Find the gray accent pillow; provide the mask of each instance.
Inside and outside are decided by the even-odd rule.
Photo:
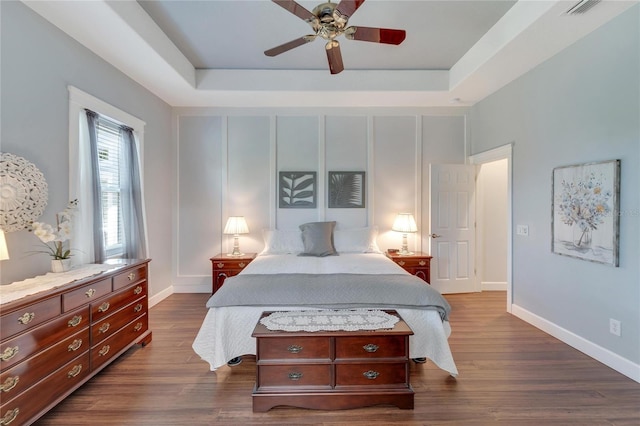
[[[316,222],[306,223],[299,226],[301,232],[304,248],[304,252],[300,253],[299,256],[310,256],[323,257],[333,255],[339,255],[335,249],[333,239],[333,231],[336,224],[335,220],[330,222]]]

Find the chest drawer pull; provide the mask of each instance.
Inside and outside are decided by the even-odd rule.
[[[221,269],[222,268],[224,267],[224,263],[220,262],[216,264],[216,266]]]
[[[291,353],[296,354],[301,352],[303,348],[302,346],[296,345],[291,345],[286,349]]]
[[[110,346],[108,345],[104,345],[101,350],[98,352],[100,356],[104,356],[109,352],[110,348]]]
[[[142,286],[137,286],[134,290],[134,294],[137,295],[138,295],[143,291]]]
[[[375,353],[379,348],[379,346],[374,344],[366,344],[368,345],[364,345],[363,348],[366,352],[371,353]]]
[[[134,327],[134,331],[136,332],[141,330],[143,326],[144,325],[140,322],[138,322]]]
[[[107,311],[108,310],[110,306],[109,302],[105,302],[101,304],[98,309],[98,312],[102,313]]]
[[[75,339],[68,347],[68,352],[75,351],[79,349],[82,345],[82,339]]]
[[[303,377],[303,373],[299,372],[291,372],[289,373],[288,374],[288,378],[293,381],[295,381],[299,380]]]
[[[367,378],[368,379],[373,380],[377,378],[380,374],[381,373],[371,370],[367,370],[369,371],[363,372],[363,376]]]
[[[90,289],[86,292],[85,291],[85,296],[86,294],[87,298],[89,298],[93,297],[93,296],[96,292],[96,290],[92,288]]]
[[[16,377],[9,377],[5,380],[3,384],[0,385],[0,390],[3,392],[8,392],[12,389],[18,384],[19,380],[19,376],[14,376]]]
[[[15,408],[15,409],[9,411],[1,418],[0,419],[0,425],[8,425],[14,421],[17,417],[19,413],[19,408]]]
[[[108,322],[104,322],[98,329],[99,333],[106,333],[109,329],[110,328],[110,324]]]
[[[81,322],[82,320],[82,316],[78,315],[77,315],[72,318],[72,319],[68,321],[68,327],[74,327],[78,326]]]
[[[405,262],[404,261],[400,261],[399,260],[398,265],[403,266],[405,265]]]
[[[14,346],[16,347],[8,347],[4,350],[0,356],[1,361],[8,361],[14,357],[19,351],[19,346]]]
[[[35,317],[35,313],[31,312],[33,313],[25,313],[20,317],[18,318],[18,322],[24,325],[25,325],[31,322]]]
[[[244,268],[246,265],[246,263],[242,262],[237,265],[241,268]]]
[[[131,281],[135,280],[136,274],[132,272],[133,273],[128,274],[127,278]]]
[[[423,260],[422,259],[419,263],[420,266],[425,266],[426,264],[427,263]]]
[[[134,312],[136,313],[140,312],[143,308],[143,305],[139,303],[140,304],[137,304],[134,308]]]
[[[77,376],[82,370],[82,365],[80,364],[76,365],[67,373],[68,378],[72,378]]]

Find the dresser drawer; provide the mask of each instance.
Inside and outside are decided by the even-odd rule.
[[[147,303],[146,298],[141,298],[118,311],[114,312],[109,316],[103,318],[96,322],[93,322],[91,327],[92,345],[95,345],[101,341],[117,332],[121,328],[128,323],[137,315],[147,314]]]
[[[142,297],[146,298],[147,292],[147,282],[144,281],[133,285],[118,292],[113,295],[95,302],[91,304],[91,314],[92,322],[94,323],[103,318],[110,315],[125,306]]]
[[[273,338],[265,338],[259,340],[258,351],[259,360],[292,360],[296,359],[305,360],[315,359],[318,360],[329,360],[331,356],[331,337],[275,337]]]
[[[102,365],[110,360],[126,347],[135,344],[140,336],[148,330],[148,318],[146,314],[137,318],[111,336],[100,343],[92,347],[91,352],[91,367],[92,371],[98,368]]]
[[[27,358],[39,351],[47,348],[63,339],[76,333],[83,328],[89,326],[89,308],[85,307],[65,315],[48,323],[35,328],[29,334],[23,334],[2,343],[0,350],[1,359],[0,364],[0,371],[4,371],[22,360]]]
[[[114,276],[113,281],[113,287],[114,291],[132,284],[142,280],[146,280],[147,276],[147,270],[146,266],[142,266],[135,269],[130,269]]]
[[[38,386],[31,388],[14,399],[9,401],[3,400],[0,410],[0,419],[4,420],[5,425],[11,424],[20,425],[24,424],[31,419],[41,411],[66,395],[70,389],[83,381],[89,373],[89,354],[86,353],[63,366],[38,384]]]
[[[16,334],[30,329],[48,320],[60,315],[61,311],[60,296],[41,301],[0,317],[0,327],[2,339],[8,338]]]
[[[112,284],[111,277],[103,280],[97,281],[69,292],[62,295],[63,307],[63,311],[65,312],[93,301],[98,299],[112,292]]]
[[[316,389],[331,389],[332,366],[329,364],[294,364],[290,365],[259,365],[257,375],[257,389],[280,387],[311,388]]]
[[[2,400],[7,401],[13,398],[39,381],[46,376],[52,371],[63,365],[84,352],[88,352],[90,345],[89,329],[85,326],[84,330],[80,331],[48,349],[38,353],[34,356],[20,363],[0,374],[0,384]]]
[[[374,336],[342,337],[336,337],[336,360],[352,358],[359,359],[382,358],[406,358],[408,355],[406,351],[406,336]]]
[[[336,389],[342,386],[391,386],[408,387],[408,366],[406,361],[402,363],[369,363],[347,364],[336,364]]]

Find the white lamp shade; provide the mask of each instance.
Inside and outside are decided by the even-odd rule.
[[[0,260],[5,260],[9,259],[9,255],[5,238],[4,231],[0,229]]]
[[[399,213],[396,218],[393,224],[392,229],[394,231],[405,233],[412,233],[417,232],[417,226],[414,218],[412,214],[408,213]]]
[[[249,229],[245,219],[243,216],[232,216],[228,218],[228,219],[225,227],[223,233],[233,235],[241,234],[245,234],[249,233]]]

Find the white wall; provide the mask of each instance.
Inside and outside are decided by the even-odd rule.
[[[513,142],[513,224],[529,225],[529,237],[513,235],[513,300],[516,312],[584,351],[595,356],[640,381],[640,191],[640,160],[640,6],[636,6],[475,106],[471,112],[472,153],[478,153]],[[557,255],[551,252],[551,178],[553,167],[613,159],[621,159],[620,224],[620,264],[618,268]],[[622,337],[609,333],[609,317],[622,321]]]
[[[0,51],[1,57],[1,150],[23,157],[35,164],[43,173],[48,184],[48,205],[41,219],[49,223],[54,222],[56,213],[64,209],[69,200],[69,132],[68,125],[69,97],[67,86],[72,85],[146,122],[144,144],[146,207],[148,218],[150,269],[150,295],[155,295],[170,287],[171,221],[172,165],[171,158],[171,107],[75,41],[18,1],[1,1],[0,5],[1,21]],[[50,271],[49,256],[29,253],[38,249],[39,241],[33,234],[23,230],[6,234],[11,259],[2,262],[0,282],[4,284],[21,280]]]
[[[503,159],[481,165],[477,178],[478,193],[477,197],[478,247],[476,264],[479,272],[479,278],[482,290],[506,290],[507,280],[507,237],[508,215],[507,197],[508,159]]]
[[[292,229],[305,222],[323,220],[336,220],[339,227],[359,227],[378,224],[380,231],[378,242],[382,249],[400,246],[401,236],[390,229],[396,214],[402,211],[415,212],[421,233],[411,238],[410,247],[428,250],[428,238],[420,236],[428,233],[428,163],[464,163],[466,156],[466,122],[464,109],[321,109],[283,110],[187,108],[175,110],[177,163],[177,192],[174,204],[177,219],[174,231],[176,241],[174,285],[177,292],[210,291],[211,269],[209,258],[220,252],[229,252],[231,240],[220,233],[228,215],[245,215],[251,234],[239,237],[242,252],[259,252],[263,249],[262,230],[266,228]],[[317,209],[277,208],[277,177],[279,171],[312,171],[317,173]],[[365,171],[365,208],[328,208],[327,195],[328,171]]]

